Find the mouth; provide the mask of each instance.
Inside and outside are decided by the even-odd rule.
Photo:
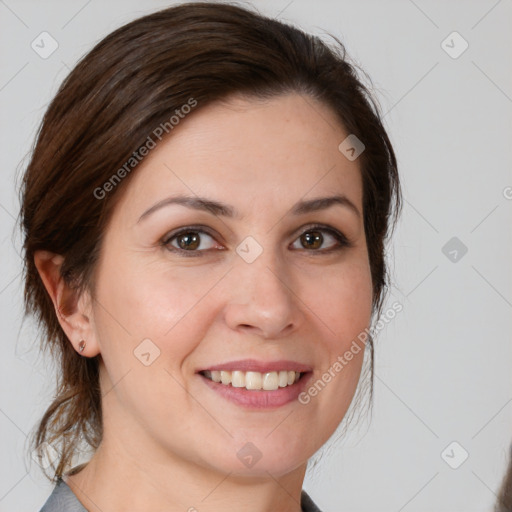
[[[302,372],[291,370],[284,370],[264,372],[234,370],[236,371],[218,370],[203,370],[198,373],[210,381],[234,388],[244,388],[251,391],[275,391],[281,388],[285,388],[293,385],[302,379],[308,372]]]
[[[279,370],[264,371],[220,370],[200,370],[197,375],[214,394],[227,402],[250,411],[269,411],[290,404],[294,404],[307,387],[313,375],[313,371]]]
[[[313,375],[312,367],[295,362],[282,360],[281,361],[267,362],[251,360],[241,360],[201,369],[196,372],[202,381],[214,394],[235,405],[252,411],[273,409],[296,402],[300,394],[307,386]]]

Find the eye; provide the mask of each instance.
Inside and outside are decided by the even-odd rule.
[[[302,247],[309,251],[322,253],[329,252],[352,246],[348,239],[340,232],[332,228],[330,228],[320,225],[312,225],[314,226],[309,226],[307,230],[303,232],[294,244],[300,243]],[[326,240],[334,240],[334,243],[329,244],[329,247],[319,250],[318,250]],[[302,249],[299,247],[293,247],[295,248]]]
[[[170,251],[183,256],[201,256],[201,253],[211,250],[220,250],[224,249],[222,245],[215,246],[216,241],[213,236],[207,232],[205,227],[201,226],[189,226],[169,234],[162,240],[161,244]],[[345,248],[350,247],[353,245],[342,233],[335,229],[321,225],[313,225],[308,227],[292,245],[292,248],[320,254],[328,253]],[[331,242],[327,248],[320,249],[326,241]],[[297,247],[296,243],[300,243],[302,247]]]
[[[216,248],[212,245],[213,237],[203,229],[194,228],[193,225],[173,233],[172,233],[161,243],[170,250],[174,252],[178,252],[186,256],[195,256],[200,254],[193,254]]]

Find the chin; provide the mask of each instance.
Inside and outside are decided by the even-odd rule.
[[[229,473],[233,476],[248,477],[260,477],[268,479],[270,474],[275,477],[285,475],[295,470],[306,463],[311,453],[305,453],[306,442],[301,443],[299,438],[292,433],[286,432],[281,436],[276,435],[272,442],[268,438],[277,433],[269,434],[267,429],[258,436],[254,435],[240,438],[226,445],[224,449],[220,449],[218,444],[215,449],[209,452],[215,456],[206,462],[210,467],[214,467],[220,472],[225,474]],[[290,439],[296,439],[295,443],[290,443]]]

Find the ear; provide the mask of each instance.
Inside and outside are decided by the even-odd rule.
[[[94,328],[92,312],[92,299],[88,291],[80,294],[66,283],[61,274],[61,268],[64,258],[60,255],[46,251],[35,251],[34,262],[45,287],[53,302],[59,323],[77,352],[82,356],[93,357],[101,353]],[[79,348],[79,342],[85,340],[85,349],[81,352]]]

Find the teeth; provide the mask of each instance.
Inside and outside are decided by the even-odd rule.
[[[244,387],[249,390],[276,390],[293,384],[299,380],[301,373],[293,371],[275,371],[264,373],[250,371],[246,372],[240,371],[204,371],[203,375],[213,381],[234,387],[242,388]]]
[[[247,372],[245,376],[245,385],[246,389],[254,390],[258,390],[262,389],[262,382],[264,378],[261,373],[257,372]],[[236,372],[241,374],[240,380],[243,384],[243,376],[242,372]]]

